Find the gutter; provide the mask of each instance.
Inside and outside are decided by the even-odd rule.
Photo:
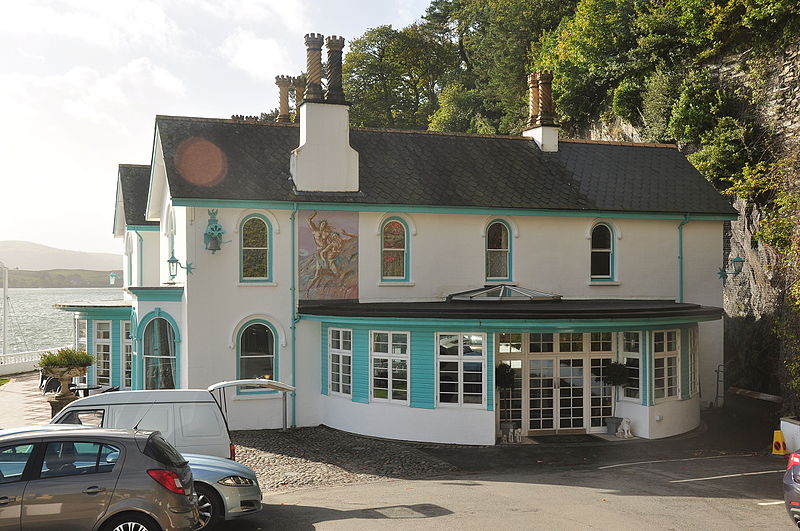
[[[291,288],[290,286],[292,314],[290,327],[291,335],[291,384],[293,388],[291,392],[291,427],[296,428],[296,388],[296,325],[300,318],[297,311],[296,282],[297,284],[297,251],[296,218],[298,205],[295,201],[292,205],[292,212],[290,216],[291,246]]]
[[[684,274],[683,251],[683,229],[684,225],[688,224],[690,220],[690,214],[686,213],[684,217],[684,220],[679,223],[677,227],[678,235],[678,294],[676,303],[684,303]]]

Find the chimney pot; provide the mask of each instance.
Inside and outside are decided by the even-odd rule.
[[[328,69],[327,75],[328,85],[326,95],[326,102],[331,103],[342,104],[346,103],[342,83],[342,54],[345,42],[345,38],[338,36],[329,36],[326,41],[328,51],[327,55],[328,59],[327,63]]]
[[[300,75],[292,78],[292,84],[294,88],[295,102],[295,122],[299,123],[300,119],[300,108],[303,100],[305,89],[306,83],[306,79],[304,75]]]
[[[307,58],[307,81],[303,101],[323,102],[323,97],[321,85],[322,77],[322,67],[321,52],[324,39],[323,34],[310,33],[305,35],[305,39]]]
[[[275,78],[275,84],[279,87],[279,113],[275,121],[282,123],[289,123],[290,121],[288,99],[289,88],[292,82],[292,78],[285,75],[280,75]]]
[[[529,116],[527,124],[528,127],[534,127],[537,123],[540,117],[539,98],[539,73],[532,73],[528,75],[529,97]]]
[[[542,125],[556,125],[554,107],[552,97],[552,85],[553,75],[551,71],[544,71],[539,73],[538,77],[539,83],[539,110],[540,114],[538,123]]]

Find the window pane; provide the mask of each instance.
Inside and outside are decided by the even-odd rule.
[[[439,355],[459,355],[458,349],[459,345],[458,336],[454,335],[443,334],[439,336]]]
[[[383,231],[383,249],[405,249],[405,230],[402,224],[397,221],[391,221],[385,225]]]
[[[405,251],[387,250],[383,250],[383,258],[382,277],[394,277],[403,278],[405,275]]]
[[[553,352],[553,333],[532,333],[530,336],[530,352]]]
[[[392,353],[395,354],[405,355],[408,351],[408,334],[404,333],[391,334],[392,342]]]
[[[591,350],[594,352],[608,352],[612,350],[612,332],[595,332],[591,334]]]
[[[242,274],[243,278],[266,278],[268,274],[267,262],[268,252],[266,249],[242,249]]]
[[[592,249],[611,249],[611,234],[609,228],[604,225],[598,225],[592,230],[591,243]]]
[[[520,353],[522,349],[522,334],[516,333],[502,333],[498,335],[499,349],[499,353]]]
[[[248,248],[259,247],[263,248],[267,247],[268,240],[267,237],[267,226],[261,219],[255,218],[251,218],[245,222],[243,229],[243,247]]]
[[[477,356],[483,356],[483,335],[465,335],[462,337],[463,345],[463,351],[464,355]]]
[[[610,264],[611,253],[607,251],[592,251],[591,256],[591,275],[597,277],[606,277],[610,276],[611,269]]]
[[[497,222],[490,225],[487,232],[487,249],[500,249],[504,250],[508,249],[508,232],[504,224]]]
[[[623,341],[623,348],[625,352],[634,352],[638,353],[640,350],[640,343],[639,345],[640,336],[639,332],[624,332]]]
[[[0,484],[19,481],[22,477],[23,472],[28,460],[32,453],[34,447],[33,443],[23,445],[7,446],[0,449]]]
[[[261,378],[270,379],[274,379],[273,356],[263,357],[259,357],[242,357],[240,360],[240,372],[239,377],[243,379],[256,379]]]
[[[260,324],[254,324],[247,327],[242,334],[242,347],[241,356],[267,355],[272,356],[274,352],[273,349],[273,335],[270,329],[266,325]]]
[[[487,278],[506,278],[509,276],[508,271],[508,251],[497,251],[489,250],[487,253]]]

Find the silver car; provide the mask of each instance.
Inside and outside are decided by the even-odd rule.
[[[193,473],[195,490],[198,497],[198,507],[200,515],[200,529],[207,531],[221,526],[221,522],[252,514],[261,510],[261,491],[254,471],[244,465],[224,458],[194,454],[183,454],[188,461]]]
[[[158,432],[46,426],[0,430],[0,529],[24,529],[28,531],[63,529],[73,531],[154,531],[173,530],[188,531],[194,529],[199,521],[191,471],[186,460]]]

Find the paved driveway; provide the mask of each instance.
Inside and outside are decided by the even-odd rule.
[[[479,473],[456,475],[430,480],[393,480],[371,484],[311,489],[265,496],[266,507],[261,514],[238,523],[234,528],[244,530],[273,529],[278,530],[445,529],[449,530],[516,529],[792,529],[783,505],[780,481],[784,464],[782,459],[763,456],[713,456],[678,460],[614,463],[554,470],[549,468],[500,473]]]

